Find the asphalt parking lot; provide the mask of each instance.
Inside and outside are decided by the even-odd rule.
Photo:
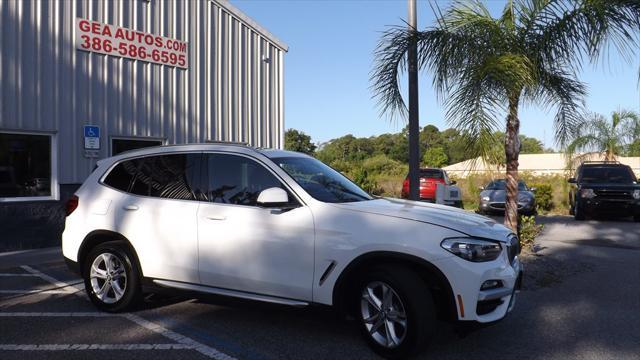
[[[182,298],[151,297],[135,312],[115,315],[98,312],[87,299],[78,278],[68,272],[57,248],[41,251],[0,254],[0,359],[114,359],[144,358],[165,359],[369,359],[376,358],[361,339],[356,324],[339,318],[329,309],[318,307],[304,309],[226,300],[206,301]],[[640,359],[640,225],[632,222],[597,221],[575,222],[569,217],[540,217],[540,221],[547,225],[539,240],[540,256],[525,259],[529,275],[512,314],[497,324],[462,336],[447,324],[441,324],[441,329],[423,359],[446,359]]]

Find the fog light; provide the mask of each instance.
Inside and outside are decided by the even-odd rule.
[[[502,282],[499,280],[488,280],[484,282],[481,287],[481,290],[485,290],[497,288],[502,287]]]

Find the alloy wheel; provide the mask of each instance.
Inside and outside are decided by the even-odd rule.
[[[365,326],[369,334],[379,345],[390,349],[399,346],[403,341],[407,332],[407,318],[403,302],[396,292],[386,283],[378,281],[374,281],[366,285],[363,290],[361,296],[361,315]]]
[[[90,275],[90,281],[93,292],[99,300],[106,304],[112,304],[117,302],[124,296],[127,284],[127,277],[124,265],[120,259],[115,255],[111,253],[102,253],[95,258],[91,266]]]

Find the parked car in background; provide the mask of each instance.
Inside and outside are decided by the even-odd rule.
[[[9,196],[15,196],[20,194],[20,188],[16,182],[14,168],[10,166],[0,166],[0,197]]]
[[[438,183],[448,187],[444,190],[449,192],[446,196],[446,200],[444,200],[444,204],[461,208],[463,207],[460,190],[456,185],[455,187],[456,181],[450,180],[445,170],[438,168],[422,168],[419,175],[420,179],[420,187],[419,192],[421,201],[436,203],[436,194]],[[409,198],[409,178],[408,174],[403,183],[401,194],[402,198],[407,199]]]
[[[478,212],[482,214],[487,214],[504,213],[506,198],[506,179],[498,179],[490,182],[484,187],[482,187],[479,196],[479,205]],[[517,201],[518,205],[518,213],[529,216],[536,214],[536,202],[534,192],[536,188],[529,188],[521,179],[518,183],[518,197]]]
[[[640,221],[640,185],[630,166],[615,162],[608,162],[584,162],[576,169],[576,178],[570,178],[568,182],[575,185],[571,188],[569,197],[570,205],[570,212],[576,220],[584,220],[588,217],[593,216],[633,217],[635,221]]]
[[[372,197],[347,178],[314,158],[300,153],[228,144],[194,144],[177,146],[154,147],[126,152],[97,162],[97,167],[68,202],[66,224],[62,238],[62,250],[68,266],[83,277],[86,292],[96,307],[109,312],[127,311],[142,298],[142,293],[157,290],[217,295],[303,307],[312,304],[330,305],[356,319],[364,337],[375,351],[385,357],[404,358],[420,349],[434,338],[439,319],[467,323],[492,323],[505,317],[513,308],[522,277],[519,240],[509,228],[480,216],[450,207],[406,200]]]

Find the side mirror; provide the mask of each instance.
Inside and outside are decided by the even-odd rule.
[[[577,183],[576,179],[572,177],[573,178],[569,178],[568,181],[568,183],[575,184]]]
[[[450,185],[454,185],[457,184],[457,181],[453,180],[450,182]]]
[[[485,190],[485,187],[483,186],[479,186],[479,190],[481,191]]]
[[[532,187],[528,189],[530,190],[528,191],[534,192],[538,189],[536,187]]]
[[[276,187],[272,187],[264,190],[259,194],[257,201],[258,205],[265,207],[276,207],[284,205],[288,203],[289,201],[288,195],[286,191],[280,188]]]

